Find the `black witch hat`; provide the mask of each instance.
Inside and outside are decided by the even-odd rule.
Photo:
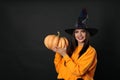
[[[71,35],[72,35],[74,30],[77,29],[83,29],[87,30],[90,34],[90,36],[91,36],[95,35],[98,31],[98,29],[94,28],[88,28],[87,25],[88,15],[86,9],[87,8],[83,8],[80,14],[80,15],[77,20],[77,23],[76,23],[74,28],[66,29],[65,28],[65,32],[66,32]]]

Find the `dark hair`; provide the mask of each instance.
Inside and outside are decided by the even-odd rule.
[[[75,40],[74,31],[72,36],[74,37],[71,37],[71,39],[69,41],[70,46],[68,46],[67,51],[68,55],[71,57],[73,53],[73,52],[76,48],[78,45],[78,43],[76,39]],[[83,53],[85,53],[89,46],[89,39],[90,35],[88,31],[86,30],[85,30],[87,34],[86,35],[85,43],[84,44],[82,49],[79,54],[79,58]]]

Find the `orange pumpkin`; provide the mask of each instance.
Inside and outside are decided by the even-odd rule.
[[[60,37],[60,32],[58,32],[58,35],[51,34],[46,36],[44,39],[44,44],[47,48],[51,50],[55,47],[57,47],[64,48],[68,46],[68,39],[65,37]]]

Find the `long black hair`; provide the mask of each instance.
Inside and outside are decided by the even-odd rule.
[[[69,41],[69,45],[67,49],[67,52],[70,57],[72,56],[73,52],[76,48],[78,45],[78,43],[76,39],[75,38],[74,31],[72,36],[74,36],[70,38]],[[86,33],[86,38],[82,49],[79,53],[79,57],[83,54],[85,53],[89,46],[89,41],[90,35],[88,31],[86,30],[85,29]]]

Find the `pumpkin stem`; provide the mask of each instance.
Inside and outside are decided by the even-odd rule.
[[[60,36],[60,32],[58,30],[57,34],[58,32],[58,36]]]

